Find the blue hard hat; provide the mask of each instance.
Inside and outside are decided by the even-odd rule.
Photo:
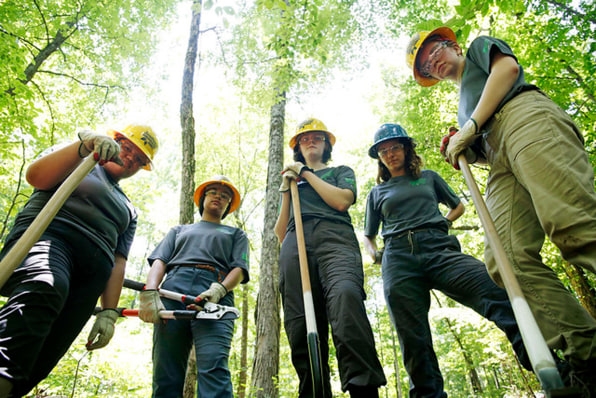
[[[377,148],[379,144],[388,140],[400,138],[406,139],[411,142],[411,138],[407,134],[405,130],[398,124],[387,123],[382,125],[381,125],[374,135],[374,143],[369,149],[368,153],[371,158],[378,159]]]

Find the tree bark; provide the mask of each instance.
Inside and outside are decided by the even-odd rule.
[[[182,133],[182,156],[181,179],[180,208],[180,224],[188,224],[194,222],[194,207],[193,196],[195,187],[194,176],[196,168],[195,159],[195,122],[193,112],[194,75],[197,56],[198,40],[200,33],[199,28],[201,17],[200,8],[201,10],[202,0],[195,0],[193,2],[190,32],[186,54],[184,68],[182,83],[182,93],[180,111],[180,118]]]
[[[180,113],[180,118],[182,134],[182,158],[181,177],[180,210],[179,219],[181,224],[194,223],[194,206],[193,197],[195,186],[194,178],[196,166],[195,161],[195,122],[193,114],[194,75],[198,50],[199,27],[200,25],[202,0],[193,0],[192,17],[183,74]],[[183,394],[183,398],[194,398],[197,380],[196,373],[196,358],[193,345],[189,358]]]
[[[278,213],[279,197],[278,187],[281,183],[281,171],[283,164],[283,130],[285,119],[285,93],[281,93],[279,101],[271,108],[271,119],[269,143],[269,152],[264,227],[262,246],[262,257],[259,275],[259,291],[257,299],[256,320],[256,343],[253,366],[252,383],[255,398],[277,398],[279,393],[277,382],[279,367],[280,339],[280,299],[278,291],[278,271],[279,243],[274,233],[274,228]]]

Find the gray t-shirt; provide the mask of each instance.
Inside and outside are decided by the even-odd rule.
[[[105,252],[109,258],[114,259],[114,253],[117,252],[127,257],[134,238],[137,224],[137,211],[117,183],[108,175],[103,167],[96,165],[82,181],[63,205],[51,223],[49,228],[54,231],[76,231],[93,242]],[[35,190],[26,204],[16,218],[15,224],[6,241],[17,238],[24,232],[51,197],[55,191]]]
[[[242,283],[249,282],[249,241],[245,232],[238,228],[222,224],[213,223],[201,220],[197,223],[176,226],[171,229],[148,257],[148,261],[150,265],[158,258],[169,266],[204,264],[214,266],[217,270],[226,274],[236,267],[243,269],[244,277]]]
[[[435,228],[447,231],[448,227],[447,222],[438,208],[438,204],[442,203],[451,208],[455,208],[460,202],[459,198],[442,178],[435,172],[431,170],[423,170],[420,178],[416,179],[408,176],[397,176],[372,188],[368,195],[365,216],[365,227],[364,232],[365,236],[376,236],[382,223],[381,235],[383,239],[401,234],[406,231],[416,229]]]
[[[507,43],[499,39],[487,36],[480,36],[473,40],[466,54],[466,60],[460,88],[460,97],[458,113],[458,123],[462,127],[469,119],[477,105],[484,89],[486,82],[491,71],[491,62],[495,51],[512,57],[517,60],[511,49]],[[537,89],[537,87],[526,82],[523,69],[520,64],[520,71],[517,80],[509,92],[500,103],[495,112],[498,112],[504,105],[508,101],[520,92],[530,89]]]

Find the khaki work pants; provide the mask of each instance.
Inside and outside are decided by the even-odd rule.
[[[596,273],[596,194],[594,190],[594,173],[583,145],[583,138],[569,116],[540,91],[527,91],[513,98],[488,122],[484,145],[491,169],[487,184],[486,201],[500,238],[526,298],[546,341],[551,349],[559,349],[572,365],[596,357],[596,322],[564,286],[550,267],[543,263],[540,253],[546,235],[559,248],[565,260]],[[492,278],[502,286],[492,249],[487,242],[486,263]]]

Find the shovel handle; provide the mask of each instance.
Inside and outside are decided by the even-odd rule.
[[[303,291],[303,299],[305,310],[305,316],[307,335],[307,341],[311,371],[314,398],[322,398],[324,395],[324,385],[322,371],[322,360],[319,337],[317,329],[316,318],[312,294],[305,241],[302,220],[298,188],[296,180],[290,179],[290,186],[294,217],[299,258],[301,279]]]
[[[87,156],[77,167],[64,181],[44,206],[27,229],[0,262],[0,287],[4,285],[10,276],[17,267],[25,258],[32,247],[38,240],[59,211],[62,206],[74,190],[93,168],[97,162],[93,156]]]
[[[547,391],[563,387],[563,383],[555,364],[554,359],[539,328],[518,282],[489,212],[464,155],[460,155],[457,160],[472,197],[488,241],[493,250],[497,267],[511,303],[520,332],[534,370],[543,388]]]
[[[305,312],[307,331],[309,333],[317,333],[315,313],[312,294],[306,249],[302,220],[298,188],[296,181],[292,178],[290,185],[293,209],[299,258],[301,280],[304,297]]]

